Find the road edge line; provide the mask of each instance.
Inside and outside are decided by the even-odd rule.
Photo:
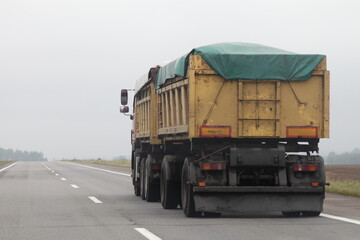
[[[345,222],[354,224],[359,225],[360,225],[360,221],[358,220],[342,217],[328,214],[322,213],[321,212],[320,216],[323,217],[336,220]]]
[[[16,162],[8,166],[1,169],[0,168],[0,172],[2,172],[10,168],[19,163],[20,162]]]
[[[73,165],[82,167],[92,169],[106,172],[116,174],[118,175],[129,176],[130,178],[131,174],[127,174],[113,171],[99,168],[89,166],[80,164],[66,162],[62,162],[64,163]]]

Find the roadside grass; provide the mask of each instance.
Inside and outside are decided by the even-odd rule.
[[[12,161],[10,160],[8,161],[0,161],[0,166],[5,165],[9,163],[12,163],[16,161]]]
[[[331,186],[326,187],[326,192],[339,194],[351,196],[360,197],[360,165],[327,165],[326,170],[327,182],[329,182]]]
[[[129,160],[124,159],[122,160],[96,160],[92,159],[86,160],[79,160],[75,159],[77,160],[64,160],[62,161],[74,162],[83,163],[87,163],[103,165],[117,166],[126,167],[130,168],[131,166],[131,161]]]
[[[340,194],[344,195],[360,197],[360,183],[353,183],[339,182],[335,182],[331,181],[330,184],[332,184],[328,187],[326,187],[326,192]]]

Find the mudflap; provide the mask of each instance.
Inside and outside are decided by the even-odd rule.
[[[323,212],[323,206],[324,194],[314,193],[194,193],[195,209],[197,211],[227,213],[235,213],[258,212],[281,211],[291,212],[300,211],[306,211]]]

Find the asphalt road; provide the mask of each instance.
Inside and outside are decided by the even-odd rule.
[[[285,218],[279,213],[238,215],[226,215],[220,218],[185,218],[181,209],[171,210],[163,210],[160,203],[147,203],[134,196],[128,169],[112,167],[104,167],[107,171],[61,162],[20,162],[6,169],[0,170],[0,240],[41,240],[72,239],[77,240],[98,239],[135,239],[144,240],[169,239],[173,240],[178,239],[224,240],[233,239],[287,239],[360,239],[360,199],[335,195],[328,195],[325,204],[325,216],[309,218]],[[340,219],[331,219],[335,217],[344,217]]]

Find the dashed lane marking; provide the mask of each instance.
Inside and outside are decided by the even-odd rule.
[[[47,170],[51,171],[51,170],[46,164],[42,163],[42,164],[46,169],[47,167]]]
[[[79,188],[80,187],[74,184],[71,184],[70,186],[76,189],[77,189]]]
[[[95,203],[104,203],[98,199],[97,198],[93,196],[91,196],[87,197]]]
[[[137,231],[148,239],[151,240],[160,240],[162,239],[152,233],[148,230],[144,228],[135,228],[136,232]]]
[[[68,179],[64,178],[61,178],[62,181],[66,181]]]

